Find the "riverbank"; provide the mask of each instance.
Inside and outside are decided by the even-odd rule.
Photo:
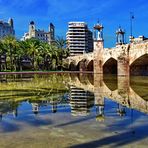
[[[0,75],[13,74],[49,74],[62,73],[85,73],[88,74],[86,73],[90,74],[94,72],[86,71],[81,72],[79,71],[16,71],[14,72],[0,72]]]

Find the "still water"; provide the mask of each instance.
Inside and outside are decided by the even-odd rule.
[[[37,75],[0,75],[0,148],[22,148],[26,147],[31,148],[57,148],[68,147],[77,148],[82,147],[86,148],[101,147],[147,147],[148,143],[148,77],[134,77],[128,78],[109,75],[104,76],[100,75],[86,74],[59,74]]]

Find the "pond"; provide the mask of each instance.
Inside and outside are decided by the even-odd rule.
[[[68,147],[77,148],[82,147],[86,148],[101,147],[146,147],[148,143],[148,77],[143,77],[137,76],[128,78],[124,77],[117,77],[113,75],[84,74],[80,73],[75,74],[65,73],[54,73],[52,74],[24,74],[4,75],[0,75],[0,148],[26,148],[24,147],[33,148],[59,148]]]

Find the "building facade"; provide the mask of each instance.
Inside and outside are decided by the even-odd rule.
[[[55,28],[53,24],[51,22],[49,26],[49,31],[47,32],[43,30],[37,29],[39,30],[37,30],[34,22],[32,20],[29,25],[29,32],[25,33],[21,40],[27,40],[25,39],[35,38],[40,40],[41,41],[49,43],[49,44],[54,41],[55,37]]]
[[[6,22],[0,21],[0,38],[2,38],[6,36],[14,36],[15,34],[14,26],[13,23],[13,19],[11,18],[7,21],[9,22]]]
[[[74,116],[85,116],[89,114],[90,110],[91,107],[94,106],[94,94],[91,92],[83,90],[85,89],[78,88],[74,86],[70,86],[70,95],[69,93],[70,98],[71,114]]]
[[[86,52],[87,53],[93,51],[93,35],[92,33],[88,28],[87,24],[84,22],[69,22],[67,36],[66,35],[67,41],[67,48],[69,48],[70,52],[70,56],[72,56],[82,54]]]

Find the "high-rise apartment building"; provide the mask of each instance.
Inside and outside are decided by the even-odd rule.
[[[8,35],[14,36],[15,34],[14,26],[13,23],[13,19],[11,18],[7,21],[9,22],[6,22],[0,21],[0,38],[2,38],[6,36],[10,36]]]
[[[78,88],[74,86],[70,86],[70,95],[69,93],[70,98],[71,112],[73,116],[85,116],[89,114],[90,110],[90,109],[94,104],[94,94],[91,92],[83,90],[85,89]]]
[[[67,36],[67,48],[69,48],[70,52],[70,56],[72,56],[82,54],[86,52],[90,52],[93,51],[93,37],[92,33],[88,28],[87,24],[84,22],[69,22]]]
[[[55,28],[53,24],[51,22],[49,26],[49,30],[50,31],[46,32],[43,30],[37,29],[39,30],[37,30],[34,22],[32,20],[29,25],[29,32],[25,33],[21,40],[27,40],[25,39],[35,38],[40,40],[41,41],[49,43],[49,44],[54,41],[55,37]]]

